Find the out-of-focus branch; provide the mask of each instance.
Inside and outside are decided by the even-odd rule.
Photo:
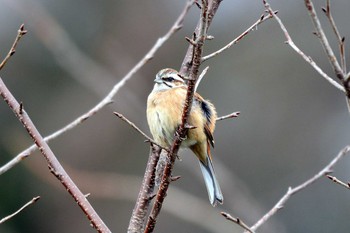
[[[21,212],[26,208],[35,203],[40,199],[40,196],[36,196],[38,197],[34,197],[31,201],[28,202],[15,212],[14,213],[7,216],[1,219],[0,220],[0,224],[1,224],[12,218]]]
[[[135,73],[139,71],[147,62],[153,58],[155,54],[172,35],[182,28],[184,19],[190,7],[193,3],[193,0],[190,0],[186,5],[184,9],[179,16],[172,26],[165,35],[159,38],[158,39],[153,46],[137,64],[117,83],[113,87],[107,95],[103,99],[87,112],[57,131],[46,137],[43,139],[47,142],[54,139],[72,129],[73,129],[97,113],[107,105],[113,102],[113,97],[117,94],[121,87],[123,87],[127,81],[131,79]],[[14,158],[6,164],[0,168],[0,175],[7,171],[24,159],[37,149],[36,144],[31,146],[20,153]]]
[[[267,221],[278,211],[284,207],[285,203],[289,200],[291,196],[306,188],[324,176],[330,173],[337,162],[339,162],[343,157],[349,153],[350,149],[350,145],[349,145],[345,147],[344,147],[332,161],[325,167],[315,175],[311,178],[298,186],[294,188],[289,187],[287,193],[277,202],[273,208],[269,211],[259,220],[250,228],[254,231],[255,231],[263,224]]]
[[[47,161],[49,168],[51,172],[63,185],[83,211],[84,212],[94,228],[99,232],[103,233],[107,233],[111,232],[96,212],[88,201],[83,193],[79,189],[61,165],[54,154],[37,129],[26,112],[23,108],[23,105],[19,103],[8,89],[0,77],[0,94],[4,100],[9,106],[23,125],[39,149],[40,151]]]
[[[24,24],[23,24],[19,27],[17,35],[9,51],[3,60],[0,64],[0,70],[2,70],[2,69],[6,64],[11,57],[15,53],[17,45],[19,41],[27,32],[28,31],[24,29]]]
[[[305,0],[305,4],[313,23],[316,30],[316,34],[320,41],[324,49],[333,68],[338,79],[342,81],[345,79],[344,74],[330,45],[322,27],[318,17],[311,0]]]
[[[345,37],[342,37],[337,27],[332,15],[330,5],[330,0],[327,0],[326,3],[326,7],[323,7],[322,9],[326,15],[329,20],[332,27],[333,31],[337,38],[339,46],[339,50],[341,63],[341,67],[344,73],[346,73],[346,65],[345,46]]]
[[[326,175],[327,177],[329,173],[331,173],[335,165],[345,156],[350,152],[350,145],[347,145],[347,146],[343,148],[333,160],[320,171],[311,178],[307,180],[303,183],[295,187],[296,188],[289,187],[285,195],[274,205],[272,209],[271,209],[261,218],[252,226],[250,227],[247,226],[247,230],[251,232],[254,232],[265,223],[275,214],[281,209],[284,208],[285,203],[295,194],[303,190],[308,187],[315,182]],[[224,213],[227,215],[223,215],[225,218],[243,227],[240,223],[236,218],[232,218],[232,219],[226,217],[230,214]]]
[[[287,40],[286,43],[287,44],[293,49],[308,63],[324,78],[330,83],[338,89],[345,93],[346,92],[345,88],[334,80],[323,71],[313,60],[310,56],[308,56],[296,46],[288,32],[286,28],[281,20],[274,12],[270,5],[267,1],[263,0],[265,7],[270,14],[275,18],[283,32]]]
[[[262,14],[260,18],[253,24],[241,34],[225,46],[222,48],[210,54],[205,56],[202,58],[202,62],[204,62],[211,58],[212,58],[223,52],[231,47],[231,46],[236,44],[247,35],[252,31],[258,26],[262,23],[269,19],[270,19],[274,16],[270,14],[267,15],[263,14]],[[277,11],[274,13],[277,14]]]

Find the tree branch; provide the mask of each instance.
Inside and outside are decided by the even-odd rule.
[[[146,169],[145,173],[139,193],[129,224],[128,229],[128,233],[139,233],[144,231],[145,223],[147,216],[148,210],[150,203],[154,196],[155,175],[157,164],[159,160],[161,149],[157,146],[151,144],[151,148],[149,158]]]
[[[340,160],[346,155],[349,153],[350,149],[350,145],[349,145],[345,147],[344,147],[332,161],[325,167],[315,175],[311,178],[298,186],[294,188],[289,187],[287,193],[277,202],[273,208],[269,211],[259,220],[250,228],[254,231],[255,231],[270,218],[278,211],[283,208],[285,204],[289,199],[291,196],[295,194],[309,186],[324,176],[330,173],[335,165]]]
[[[63,185],[71,195],[86,215],[90,221],[93,227],[99,232],[111,232],[98,215],[93,208],[84,195],[79,189],[63,168],[50,148],[38,131],[35,126],[26,112],[23,108],[23,105],[18,103],[18,102],[0,78],[0,94],[4,100],[9,106],[23,125],[47,161],[50,170]]]
[[[328,175],[326,175],[327,177],[335,183],[336,183],[348,189],[350,189],[350,182],[346,183],[340,180],[334,176]]]
[[[2,69],[6,64],[11,57],[15,53],[17,45],[19,41],[27,32],[28,31],[24,29],[24,24],[23,24],[19,27],[17,35],[9,51],[6,56],[0,64],[0,70],[2,70]]]
[[[221,212],[221,215],[225,217],[226,219],[235,223],[240,226],[247,231],[251,233],[256,233],[251,229],[250,229],[248,225],[244,223],[241,219],[237,218],[236,218],[225,212]]]
[[[210,54],[205,56],[202,58],[202,62],[204,62],[218,55],[231,47],[231,46],[236,44],[247,35],[252,31],[258,26],[262,23],[269,19],[270,19],[274,16],[270,14],[266,15],[262,14],[260,18],[252,25],[241,34],[225,46],[222,48]],[[276,11],[275,14],[277,13]]]
[[[319,20],[316,12],[314,8],[313,4],[311,0],[305,0],[305,5],[311,18],[313,23],[316,30],[317,37],[318,37],[323,47],[334,70],[337,77],[340,81],[344,81],[344,74],[330,45]]]
[[[128,124],[138,132],[144,137],[145,137],[147,141],[148,141],[152,144],[156,145],[162,149],[168,151],[169,153],[169,149],[164,147],[163,147],[157,143],[151,138],[140,129],[132,122],[126,118],[126,117],[121,114],[117,112],[114,112],[114,114],[122,120],[126,122]]]
[[[240,112],[234,112],[230,114],[224,116],[218,117],[216,121],[219,121],[227,119],[234,118],[238,117],[240,114]]]
[[[310,56],[308,56],[296,46],[288,32],[286,28],[281,20],[274,12],[267,1],[263,0],[264,5],[267,10],[275,19],[284,33],[285,36],[287,40],[285,43],[287,44],[293,49],[308,63],[324,78],[331,84],[338,89],[345,93],[347,93],[346,92],[345,88],[330,77],[316,64]]]
[[[133,75],[141,69],[147,62],[153,58],[158,49],[162,47],[165,42],[183,26],[182,24],[186,15],[194,0],[189,0],[186,4],[184,9],[179,16],[167,33],[163,36],[159,38],[153,46],[137,64],[117,83],[114,86],[110,91],[103,99],[87,112],[57,131],[46,137],[43,139],[47,142],[56,138],[76,127],[97,113],[107,105],[113,102],[114,97],[125,84],[129,80],[133,77]],[[6,164],[0,168],[0,175],[4,173],[13,167],[21,161],[27,157],[33,152],[37,150],[36,144],[34,144],[20,153],[14,158]]]
[[[339,50],[341,63],[341,67],[343,71],[343,73],[346,73],[346,65],[345,46],[345,38],[341,36],[331,13],[330,2],[330,0],[327,0],[326,3],[326,8],[322,8],[322,9],[326,15],[332,27],[333,31],[337,38],[339,46]]]
[[[18,214],[31,205],[37,202],[40,198],[40,196],[36,196],[38,197],[34,197],[31,201],[28,202],[15,212],[14,213],[7,216],[1,219],[0,220],[0,224],[1,224],[12,218]]]
[[[188,77],[188,86],[187,93],[182,115],[182,122],[177,132],[173,143],[170,152],[168,155],[169,160],[164,169],[163,176],[158,190],[157,195],[148,219],[144,232],[149,233],[153,232],[157,218],[161,210],[171,179],[170,179],[177,154],[180,147],[181,143],[187,132],[186,123],[191,109],[195,86],[197,80],[203,52],[203,47],[207,37],[207,31],[211,21],[221,1],[219,0],[212,0],[210,1],[202,0],[201,13],[199,22],[194,34],[193,40],[195,44],[190,44],[188,51],[192,51],[186,55],[183,65],[180,71],[186,77]]]

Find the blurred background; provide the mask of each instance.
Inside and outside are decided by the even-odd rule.
[[[343,94],[323,79],[286,44],[282,31],[274,20],[267,20],[238,44],[203,65],[210,68],[198,91],[215,105],[220,116],[239,110],[241,114],[238,118],[218,122],[215,134],[216,142],[214,162],[225,199],[224,205],[216,208],[211,207],[197,161],[189,151],[183,150],[180,155],[182,160],[175,163],[174,175],[181,175],[181,179],[172,184],[154,232],[243,232],[240,228],[221,217],[220,211],[226,211],[252,225],[282,197],[290,186],[294,187],[320,171],[349,142],[350,134],[349,115]],[[0,52],[2,59],[11,46],[20,24],[24,23],[28,33],[20,43],[14,56],[1,72],[1,77],[18,100],[23,101],[25,108],[41,133],[47,135],[59,129],[96,105],[110,90],[145,54],[160,36],[164,35],[181,12],[186,1],[159,0],[149,1],[122,0],[112,1],[76,0],[0,0]],[[51,147],[68,172],[84,193],[91,193],[89,200],[113,232],[125,232],[135,203],[148,158],[149,146],[141,136],[114,115],[113,111],[120,112],[149,134],[145,113],[147,97],[152,88],[155,74],[164,67],[179,68],[188,46],[183,37],[191,35],[198,19],[199,10],[194,6],[185,19],[184,27],[167,42],[156,54],[116,95],[113,103],[79,126],[51,142]],[[37,152],[0,177],[0,218],[12,213],[33,197],[40,195],[42,200],[0,226],[1,233],[26,232],[95,232],[82,212],[60,183],[50,174],[43,156]],[[257,232],[347,232],[349,228],[350,194],[348,190],[324,178],[289,199],[285,207],[260,228]],[[260,17],[264,10],[261,0],[223,1],[209,31],[216,38],[205,45],[205,54],[215,51],[240,34]],[[312,34],[313,26],[302,1],[270,0],[270,4],[284,22],[296,44],[330,75],[334,77],[331,67],[316,37]],[[32,141],[3,100],[0,104],[0,167],[30,145]],[[341,33],[346,39],[350,37],[349,18],[350,1],[345,0],[333,0],[331,10]],[[334,50],[338,52],[335,37],[328,22],[321,9],[326,1],[315,1],[315,6]],[[344,158],[335,168],[334,175],[347,183],[350,175],[350,158]]]

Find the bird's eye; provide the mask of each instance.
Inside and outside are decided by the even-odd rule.
[[[164,81],[171,82],[175,80],[173,77],[167,77],[163,78]]]

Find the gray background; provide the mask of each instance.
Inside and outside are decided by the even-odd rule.
[[[240,118],[218,122],[215,137],[214,163],[225,198],[225,204],[215,209],[210,206],[197,162],[193,155],[185,150],[181,152],[182,161],[176,161],[174,174],[183,176],[180,180],[172,184],[155,232],[243,232],[240,228],[228,222],[218,214],[222,210],[241,218],[250,225],[254,223],[279,200],[289,186],[296,186],[322,169],[349,141],[349,118],[343,94],[324,80],[286,44],[282,31],[274,20],[269,20],[260,26],[237,45],[206,63],[210,68],[199,88],[200,94],[214,103],[220,116],[240,110]],[[15,96],[24,103],[25,108],[42,134],[46,135],[57,130],[94,106],[143,56],[158,38],[168,30],[183,8],[185,1],[142,1],[128,0],[108,1],[0,0],[0,53],[3,57],[10,47],[20,24],[24,23],[29,32],[21,42],[16,53],[0,74]],[[145,115],[146,99],[152,87],[155,74],[164,67],[179,68],[188,45],[183,37],[191,35],[200,11],[193,7],[186,18],[184,28],[174,36],[157,52],[156,56],[133,77],[114,98],[115,102],[78,127],[50,143],[55,154],[85,193],[91,193],[89,200],[113,232],[125,232],[144,171],[149,149],[143,138],[111,113],[118,110],[149,134]],[[20,164],[0,177],[0,218],[14,211],[34,196],[40,195],[43,199],[0,227],[0,232],[94,232],[84,215],[61,185],[49,172],[42,156],[36,152]],[[349,228],[349,191],[324,178],[290,199],[286,206],[261,228],[258,232],[347,232]],[[230,41],[258,19],[264,10],[262,2],[257,0],[235,1],[226,0],[222,2],[209,32],[216,38],[205,45],[205,54],[215,51]],[[332,70],[319,42],[312,32],[314,30],[303,1],[276,1],[269,1],[284,22],[296,44],[334,78]],[[3,101],[0,105],[0,165],[5,163],[32,143],[25,131]],[[347,39],[350,35],[348,14],[350,2],[345,0],[332,1],[332,11],[340,31]],[[321,11],[324,1],[315,1],[315,6],[335,51],[337,46],[329,24]],[[345,181],[349,180],[349,158],[345,158],[335,168],[335,175]],[[60,46],[65,45],[67,36],[81,52],[82,57],[74,57]],[[101,67],[100,71],[82,60],[90,59]],[[64,31],[58,30],[51,20],[55,20]],[[56,35],[52,35],[47,27],[55,30]]]

